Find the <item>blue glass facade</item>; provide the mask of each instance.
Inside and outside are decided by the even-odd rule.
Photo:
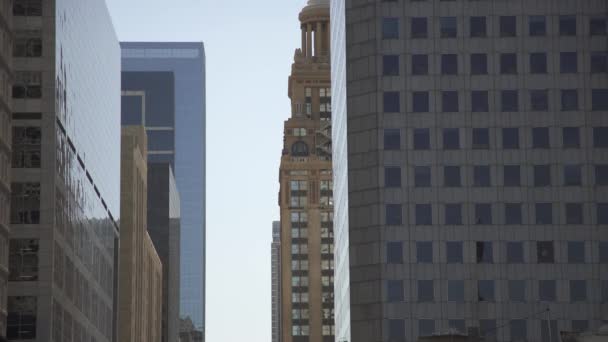
[[[205,139],[205,57],[203,43],[148,43],[126,42],[121,44],[122,50],[122,72],[173,72],[175,84],[175,112],[174,171],[181,202],[181,249],[180,310],[183,317],[189,316],[197,329],[204,329],[205,313]],[[149,162],[171,162],[170,156],[150,155]]]

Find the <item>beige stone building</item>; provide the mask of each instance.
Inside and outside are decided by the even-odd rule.
[[[121,225],[119,305],[119,333],[120,341],[129,342],[161,342],[162,286],[162,264],[147,231],[147,164],[146,157],[147,142],[144,126],[127,126],[122,128],[121,167]]]
[[[292,104],[291,117],[285,122],[284,143],[280,172],[281,244],[281,342],[334,341],[333,296],[333,209],[331,149],[331,114],[329,12],[328,1],[310,0],[299,16],[302,30],[302,47],[296,51],[289,81],[289,95]]]
[[[10,1],[2,1],[0,4],[0,37],[4,37],[0,43],[0,338],[5,337],[7,312],[8,259],[9,241],[9,217],[10,183],[9,172],[11,168],[11,111],[10,107],[12,68],[12,45],[11,36],[12,10]]]

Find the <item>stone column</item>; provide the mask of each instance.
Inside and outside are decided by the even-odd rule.
[[[304,25],[303,24],[301,28],[302,44],[301,46],[302,50],[302,55],[305,56],[307,55],[307,34],[306,29]]]
[[[315,38],[315,56],[319,56],[323,55],[323,47],[322,49],[323,43],[323,36],[322,21],[321,23],[320,21],[316,23]]]
[[[306,40],[307,47],[307,51],[306,55],[307,57],[311,57],[313,54],[312,35],[312,24],[308,23],[307,25],[306,23],[307,29],[307,42]]]

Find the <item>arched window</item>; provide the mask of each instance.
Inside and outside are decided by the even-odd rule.
[[[292,156],[308,156],[309,152],[308,145],[302,141],[297,141],[299,142],[295,142],[292,146],[291,151]]]

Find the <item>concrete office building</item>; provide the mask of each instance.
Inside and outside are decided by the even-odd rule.
[[[12,150],[19,152],[12,162],[11,184],[12,190],[10,217],[11,229],[9,253],[8,319],[7,340],[48,341],[116,341],[118,245],[119,237],[117,221],[120,211],[120,84],[120,48],[104,1],[54,0],[17,0],[13,2],[15,46],[13,96],[13,134],[17,136]]]
[[[475,327],[486,341],[556,341],[560,331],[596,330],[608,316],[608,77],[607,2],[603,0],[471,1],[466,0],[375,1],[332,0],[332,71],[334,115],[333,132],[335,189],[337,341],[415,341],[420,337],[450,330],[465,333]]]
[[[146,116],[146,125],[150,144],[148,163],[163,162],[172,163],[181,202],[181,249],[180,310],[181,316],[191,318],[195,327],[204,332],[205,310],[205,141],[206,137],[205,110],[205,56],[203,43],[148,43],[126,42],[121,44],[122,50],[122,69],[124,73],[137,72],[172,72],[174,77],[174,120],[172,124],[167,121],[173,114],[168,112],[155,118],[159,122],[149,124]],[[155,130],[156,138],[151,134],[151,127]],[[174,140],[170,139],[172,131]],[[125,88],[123,83],[123,90],[130,90]]]
[[[148,193],[147,188],[146,133],[143,126],[127,126],[122,128],[121,147],[121,199],[119,293],[119,341],[143,342],[154,341],[161,341],[162,299],[162,264],[147,230],[147,211]]]
[[[164,265],[163,269],[162,300],[163,304],[162,323],[162,341],[174,342],[179,341],[179,304],[180,288],[179,284],[180,266],[180,198],[170,164],[166,163],[148,163],[148,212],[147,216],[148,230],[158,253]]]
[[[271,261],[271,299],[272,321],[272,342],[280,342],[281,308],[280,293],[281,289],[280,275],[281,273],[280,252],[281,254],[280,245],[280,221],[274,221],[272,225]]]
[[[12,113],[11,106],[12,65],[12,40],[10,39],[12,30],[12,7],[10,2],[6,1],[0,5],[0,37],[4,37],[0,43],[0,126],[0,194],[0,338],[4,337],[6,332],[7,306],[7,296],[9,269],[8,260],[9,238],[9,216],[10,196],[11,140],[11,117]],[[13,155],[18,158],[18,154]]]
[[[301,12],[299,16],[302,33],[301,48],[296,50],[288,85],[288,94],[292,104],[291,115],[284,125],[284,143],[279,176],[280,186],[279,201],[280,209],[281,287],[280,292],[281,330],[281,342],[334,341],[333,298],[333,206],[331,160],[331,108],[329,30],[329,6],[328,2],[312,0]]]

